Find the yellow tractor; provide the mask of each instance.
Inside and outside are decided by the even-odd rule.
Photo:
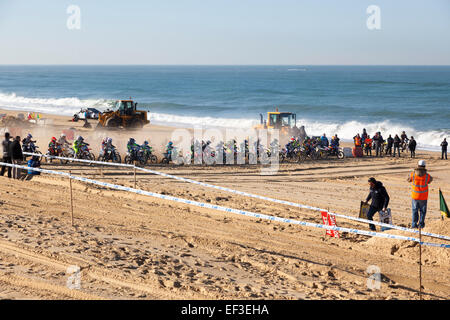
[[[265,129],[271,130],[278,129],[282,135],[295,135],[298,129],[296,125],[296,114],[292,113],[284,112],[279,112],[277,107],[276,112],[267,112],[267,120],[264,120],[262,114],[260,114],[260,124],[255,126],[254,129],[258,130]]]
[[[150,123],[147,117],[147,112],[137,110],[137,103],[135,103],[131,100],[122,100],[116,101],[114,106],[112,110],[109,109],[99,114],[98,123],[97,128],[117,128],[121,127],[125,128],[138,129],[143,128],[143,126]]]

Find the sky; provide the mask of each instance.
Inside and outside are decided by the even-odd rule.
[[[123,64],[176,65],[450,65],[450,0],[267,0],[51,0],[0,0],[0,64]],[[370,15],[366,11],[371,4],[380,7],[380,30],[369,30],[366,23]],[[71,15],[66,12],[70,4],[80,7],[81,29],[71,30],[67,26],[67,21]]]

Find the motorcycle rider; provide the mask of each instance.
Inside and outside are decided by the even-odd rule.
[[[32,150],[32,145],[37,142],[31,139],[33,138],[31,134],[30,133],[22,140],[23,150],[26,152],[33,152],[36,150]]]
[[[324,133],[320,140],[320,143],[322,147],[329,147],[329,142],[328,138],[327,138],[325,133]]]
[[[66,134],[62,133],[59,139],[58,140],[58,144],[63,147],[66,147],[70,145],[70,143],[67,139]]]
[[[130,138],[127,144],[127,149],[130,154],[132,157],[132,159],[137,159],[137,154],[141,147],[141,146],[137,144],[134,138]]]
[[[75,153],[75,158],[79,158],[82,147],[87,146],[89,146],[90,145],[84,142],[84,138],[82,136],[78,136],[76,140],[75,140],[73,144],[73,148]]]
[[[173,150],[174,150],[173,142],[171,141],[170,140],[166,147],[166,151],[167,155],[168,158],[171,159]]]
[[[336,134],[335,136],[333,136],[331,140],[330,147],[333,151],[337,151],[339,147],[339,139]]]
[[[152,147],[150,146],[148,141],[144,141],[143,145],[140,147],[150,155],[152,154]]]
[[[50,153],[50,155],[57,156],[59,156],[61,152],[61,148],[57,141],[56,137],[52,137],[50,142],[48,146],[48,149]]]

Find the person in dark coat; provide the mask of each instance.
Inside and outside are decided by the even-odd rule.
[[[385,187],[383,186],[382,182],[378,181],[374,178],[371,178],[368,180],[370,188],[370,192],[364,204],[368,204],[369,201],[372,200],[369,210],[367,214],[367,219],[373,221],[373,217],[376,213],[387,209],[389,204],[390,198],[387,192]],[[376,231],[375,225],[371,224],[369,226],[371,231]]]
[[[386,156],[387,155],[393,156],[392,155],[392,150],[394,142],[394,140],[390,134],[387,140]]]
[[[3,163],[12,163],[10,152],[10,150],[9,152],[11,142],[10,139],[10,135],[7,131],[5,134],[5,139],[6,140],[2,141],[3,153]],[[2,177],[5,173],[7,167],[8,173],[8,178],[11,178],[12,176],[11,171],[12,173],[12,168],[10,167],[2,166],[0,174]]]
[[[19,136],[18,136],[11,142],[10,147],[10,154],[12,159],[12,163],[17,165],[21,165],[23,160],[23,156],[22,149],[20,142],[21,140]],[[13,168],[13,178],[16,179],[20,179],[22,170],[23,169]]]
[[[411,153],[411,158],[415,158],[415,151],[417,146],[417,142],[413,139],[415,138],[411,136],[411,141],[410,139],[408,147]]]
[[[366,144],[365,143],[365,141],[369,136],[365,128],[363,130],[362,136],[361,134],[362,145]]]
[[[400,150],[400,148],[401,140],[397,134],[394,138],[394,150],[393,157],[395,157],[396,153],[397,150],[398,152],[399,157],[401,157]]]
[[[443,160],[445,155],[445,159],[447,160],[447,155],[448,141],[447,143],[446,138],[444,138],[444,139],[440,146],[441,146],[442,150],[442,155],[441,159]]]

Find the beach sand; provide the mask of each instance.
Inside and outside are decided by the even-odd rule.
[[[265,221],[108,189],[73,181],[75,227],[71,227],[69,181],[55,176],[41,175],[28,182],[14,181],[0,176],[0,298],[5,299],[337,299],[418,299],[419,279],[419,246],[412,242],[345,234],[339,239],[327,237],[324,230]],[[394,224],[406,226],[411,222],[410,185],[405,180],[420,158],[427,160],[430,173],[435,179],[431,186],[425,231],[450,236],[450,220],[441,221],[438,194],[439,187],[450,200],[450,162],[441,160],[438,153],[417,151],[417,159],[401,158],[372,158],[318,161],[299,164],[282,164],[277,175],[263,176],[258,166],[151,166],[156,170],[216,185],[326,209],[346,215],[358,216],[360,203],[368,195],[367,179],[372,176],[384,183],[390,195]],[[322,224],[320,213],[226,193],[149,174],[137,172],[137,188],[145,190],[228,207]],[[450,295],[450,250],[423,246],[422,251],[424,299],[447,299]],[[46,127],[35,126],[15,131],[24,136],[30,131],[43,149],[52,136],[59,137],[62,130],[74,127],[93,147],[98,146],[105,133],[81,128],[84,122],[74,123],[64,116],[42,115],[49,120]],[[43,167],[108,182],[132,187],[134,183],[133,171],[125,169],[92,167],[54,162]],[[148,125],[136,137],[139,141],[149,137],[152,145],[164,146],[174,128]],[[81,290],[67,289],[67,268],[73,265],[81,267]],[[370,290],[367,285],[369,266],[377,266],[382,274],[380,290]],[[129,133],[124,130],[110,133],[123,156]],[[338,226],[368,230],[368,225],[337,218]],[[404,232],[392,230],[385,233],[412,236]],[[425,241],[441,242],[429,238],[424,237]],[[17,111],[0,111],[16,115]]]

